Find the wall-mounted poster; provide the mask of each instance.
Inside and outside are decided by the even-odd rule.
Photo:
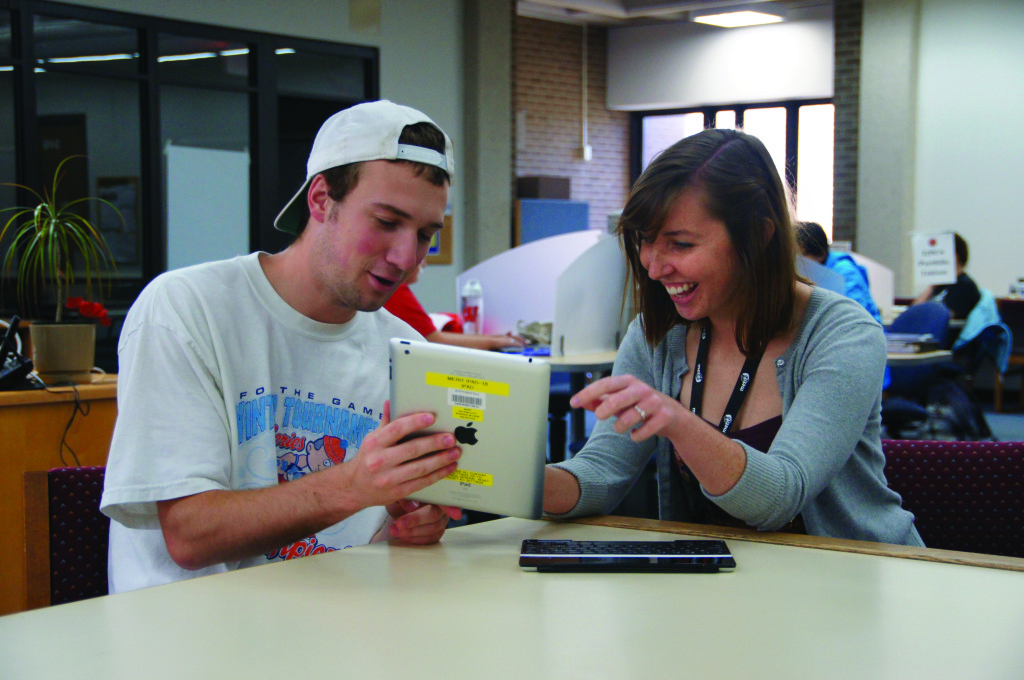
[[[431,241],[426,258],[427,265],[442,264],[452,264],[452,216],[447,214],[444,217],[443,228],[436,233]]]
[[[98,225],[102,236],[112,253],[115,263],[120,264],[136,264],[139,259],[139,233],[138,229],[139,213],[139,181],[137,177],[97,177],[97,196],[117,208],[117,213],[105,203],[99,203],[99,216]]]

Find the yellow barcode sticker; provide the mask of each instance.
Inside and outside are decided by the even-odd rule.
[[[493,486],[493,475],[465,470],[458,469],[445,478],[457,482],[485,486]]]
[[[509,396],[509,384],[505,383],[461,376],[449,375],[431,372],[426,372],[426,384],[444,388],[473,391],[500,396]]]
[[[484,418],[484,411],[482,410],[465,407],[461,407],[455,406],[452,411],[453,419],[475,422],[482,422]]]

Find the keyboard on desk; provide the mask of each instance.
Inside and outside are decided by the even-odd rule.
[[[706,573],[735,568],[736,563],[724,541],[718,540],[692,539],[669,541],[603,541],[539,540],[523,540],[519,564],[521,568],[545,572],[568,571],[611,572],[658,572],[665,573],[698,572]]]

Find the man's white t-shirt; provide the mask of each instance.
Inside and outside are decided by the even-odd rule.
[[[110,450],[101,508],[111,519],[108,575],[111,592],[119,592],[368,543],[387,518],[383,507],[370,507],[309,538],[260,556],[189,572],[170,559],[159,524],[156,502],[214,490],[256,489],[285,482],[353,458],[367,433],[379,426],[388,389],[388,338],[395,337],[422,339],[409,325],[385,311],[358,313],[348,324],[334,325],[312,321],[289,306],[270,285],[255,254],[181,269],[161,275],[144,289],[125,320],[119,343],[118,413]]]

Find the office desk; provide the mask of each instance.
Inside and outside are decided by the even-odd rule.
[[[605,371],[609,371],[613,366],[617,351],[608,351],[557,357],[544,357],[552,366],[552,372],[566,372],[579,373]]]
[[[74,420],[67,432],[65,442],[77,455],[81,465],[105,465],[116,416],[116,375],[98,376],[93,384],[76,387],[78,397],[89,414],[75,413],[75,391],[68,387],[56,387],[43,390],[0,392],[0,432],[4,433],[0,448],[0,516],[4,522],[0,537],[0,614],[23,611],[27,605],[24,587],[24,557],[23,472],[30,470],[45,470],[66,465],[76,465],[69,450],[61,451],[61,441],[74,413]]]
[[[933,350],[933,351],[910,353],[889,353],[887,356],[887,365],[891,367],[917,366],[922,365],[938,363],[944,363],[952,360],[953,353],[949,350]]]
[[[672,539],[672,535],[620,527],[505,519],[454,529],[436,546],[375,545],[0,618],[0,658],[5,679],[74,677],[83,680],[215,678],[510,678],[873,678],[1020,679],[1024,663],[1024,572],[794,546],[728,538],[739,565],[734,572],[715,574],[542,574],[522,571],[516,566],[520,541],[525,538]],[[943,553],[859,543],[895,555]],[[645,523],[640,527],[689,530],[693,525]],[[1024,560],[1003,559],[1004,566],[1023,568]]]
[[[612,369],[617,351],[598,352],[558,357],[545,357],[551,365],[552,372],[566,372],[570,374],[570,396],[585,387],[586,373],[608,372]],[[585,415],[582,409],[569,409],[567,399],[560,398],[549,403],[549,411],[551,415],[549,439],[551,456],[551,462],[559,462],[565,459],[565,453],[568,440],[564,420],[566,412],[570,415],[572,441],[582,440],[585,436]]]
[[[889,308],[887,315],[882,320],[883,325],[887,327],[904,311],[906,311],[907,307],[906,305],[894,305]],[[950,318],[949,323],[949,327],[952,329],[962,329],[965,325],[967,319],[960,319]]]

